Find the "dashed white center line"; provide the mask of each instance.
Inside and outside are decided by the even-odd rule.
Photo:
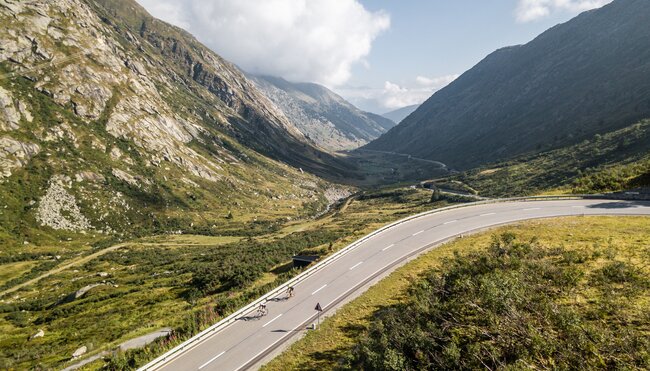
[[[456,221],[458,220],[454,220],[446,222],[442,225],[446,225],[450,224],[458,222]]]
[[[282,316],[282,314],[281,314],[277,316],[262,326],[265,327],[267,326]]]
[[[324,285],[312,293],[311,295],[314,295],[323,289],[328,285],[326,284]]]
[[[494,215],[496,215],[496,213],[492,212],[494,213],[488,213],[480,215],[482,217]]]
[[[388,246],[381,250],[384,251],[385,251],[395,246],[395,244],[392,244]]]
[[[524,211],[528,211],[541,210],[541,208],[526,208],[528,209],[524,209]]]
[[[362,264],[364,262],[360,262],[350,268],[350,270],[352,270],[356,268]]]
[[[202,365],[197,368],[200,370],[215,360],[221,356],[226,352],[224,351],[223,351]]]
[[[420,231],[415,233],[411,236],[416,236],[424,232],[424,230],[422,230]]]

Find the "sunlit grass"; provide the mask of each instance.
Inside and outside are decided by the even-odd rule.
[[[265,370],[316,370],[335,369],[340,360],[348,356],[359,340],[359,336],[367,329],[374,312],[385,306],[391,305],[403,300],[407,288],[423,273],[433,268],[440,267],[441,262],[457,253],[465,253],[482,249],[489,245],[493,235],[509,232],[516,234],[519,240],[526,241],[536,237],[543,246],[552,247],[565,247],[572,251],[599,254],[628,262],[642,268],[647,276],[650,272],[650,219],[645,217],[572,217],[524,222],[456,240],[431,251],[400,268],[356,299],[338,310],[335,315],[325,320],[318,331],[312,331],[263,368]],[[628,310],[642,313],[650,301],[650,293],[647,289]],[[577,294],[574,299],[578,304],[597,299],[591,290]],[[595,261],[587,268],[591,271],[601,268],[606,259],[602,258]],[[647,322],[634,324],[650,334],[650,318],[646,317]]]

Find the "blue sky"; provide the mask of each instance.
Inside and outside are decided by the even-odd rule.
[[[369,70],[358,64],[355,69],[355,75],[361,83],[365,80],[369,83],[385,77],[397,81],[413,79],[418,75],[433,77],[463,72],[475,64],[489,53],[501,47],[528,42],[540,33],[558,23],[568,20],[573,14],[563,12],[532,22],[520,23],[515,20],[516,0],[481,1],[475,0],[429,0],[425,1],[363,0],[364,7],[372,11],[383,9],[389,13],[391,18],[391,27],[375,40],[371,53],[367,58],[370,64]]]
[[[137,0],[155,16],[184,28],[216,52],[248,72],[278,76],[297,82],[316,82],[327,86],[364,110],[382,113],[408,105],[420,103],[498,48],[525,43],[552,26],[570,19],[582,11],[602,6],[612,0],[298,0]]]
[[[565,22],[580,12],[575,10],[561,10],[528,22],[517,21],[516,11],[518,0],[481,1],[477,0],[456,0],[452,1],[434,0],[421,1],[373,0],[362,0],[363,5],[370,11],[384,10],[390,14],[391,22],[390,28],[377,37],[367,58],[367,65],[359,64],[354,66],[351,79],[343,86],[334,89],[363,109],[382,113],[397,106],[387,107],[380,97],[385,90],[385,82],[388,81],[410,91],[421,89],[423,94],[402,92],[403,105],[417,103],[413,101],[426,94],[428,90],[415,80],[419,76],[434,79],[461,74],[472,67],[490,53],[501,47],[526,43],[556,24]],[[375,94],[366,94],[364,100],[364,93],[374,89]],[[448,80],[442,79],[441,84]],[[400,103],[398,98],[394,103]],[[440,85],[432,87],[437,89]]]

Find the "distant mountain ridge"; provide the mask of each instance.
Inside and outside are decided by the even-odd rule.
[[[402,121],[417,109],[420,105],[413,105],[404,107],[382,114],[382,116],[389,119],[398,124]]]
[[[465,169],[492,162],[505,160],[521,154],[534,153],[575,144],[596,134],[617,130],[650,116],[650,2],[646,0],[616,0],[603,8],[586,12],[567,22],[551,28],[526,45],[507,47],[494,52],[447,87],[436,93],[399,125],[377,140],[367,145],[368,149],[400,152],[441,161],[455,168]]]
[[[285,115],[293,125],[316,144],[329,150],[347,150],[357,148],[377,138],[395,125],[392,121],[381,116],[360,110],[340,96],[321,85],[310,83],[294,83],[277,77],[248,75],[257,86]]]

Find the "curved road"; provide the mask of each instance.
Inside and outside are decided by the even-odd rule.
[[[580,215],[650,215],[650,203],[642,202],[599,200],[564,200],[560,201],[535,201],[487,204],[455,209],[429,215],[403,223],[374,236],[326,267],[298,284],[294,297],[288,300],[282,295],[268,303],[269,315],[254,319],[255,313],[248,314],[251,318],[240,319],[197,345],[187,350],[180,356],[163,366],[167,370],[242,370],[259,367],[261,361],[293,336],[305,330],[308,325],[316,321],[315,307],[319,302],[325,313],[350,297],[376,278],[391,271],[403,261],[459,235],[504,224],[530,219]]]

